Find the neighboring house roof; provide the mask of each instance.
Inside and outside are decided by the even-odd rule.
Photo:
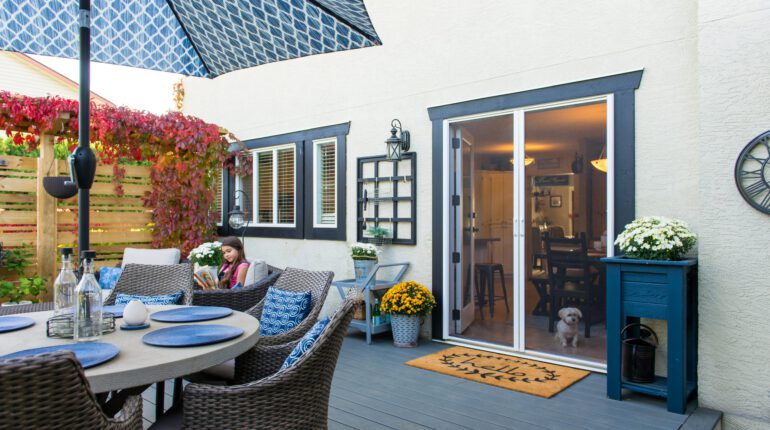
[[[20,68],[14,73],[9,70],[4,70],[0,77],[0,89],[35,97],[50,95],[77,99],[78,93],[78,83],[70,79],[47,66],[24,54],[16,52],[0,52],[0,65],[7,69],[11,63],[7,59],[27,67]],[[112,102],[92,91],[90,98],[92,102],[101,105],[116,106]],[[30,68],[38,73],[38,80],[33,79],[24,72]]]

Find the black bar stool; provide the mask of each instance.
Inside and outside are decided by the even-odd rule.
[[[510,313],[510,308],[508,302],[504,276],[504,269],[502,264],[498,263],[475,263],[475,272],[478,277],[480,290],[483,293],[487,289],[489,300],[490,315],[494,317],[494,307],[495,295],[494,290],[495,284],[494,275],[498,271],[501,282],[502,291],[507,313]]]

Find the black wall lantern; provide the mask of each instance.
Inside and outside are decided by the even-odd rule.
[[[397,119],[393,119],[391,123],[392,128],[390,132],[391,136],[386,139],[387,150],[386,157],[389,160],[402,160],[402,154],[406,152],[410,149],[410,134],[408,130],[403,130],[400,121]],[[395,136],[398,131],[399,136]]]
[[[244,239],[246,228],[252,219],[249,218],[245,218],[244,213],[240,208],[240,206],[236,204],[233,209],[228,213],[229,217],[228,222],[229,226],[234,229],[238,229],[243,228],[241,239],[242,244]],[[239,197],[239,193],[243,195],[246,204],[249,204],[248,195],[242,190],[236,190],[235,195],[236,201]]]

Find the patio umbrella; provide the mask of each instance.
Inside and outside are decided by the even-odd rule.
[[[89,129],[90,61],[121,65],[210,78],[233,71],[263,64],[316,54],[380,45],[380,41],[372,25],[362,0],[94,0],[92,9],[90,0],[0,0],[0,50],[67,58],[80,58],[80,83],[79,146],[70,157],[71,176],[79,188],[78,243],[81,251],[89,248],[89,192],[95,175],[96,159],[89,143]]]

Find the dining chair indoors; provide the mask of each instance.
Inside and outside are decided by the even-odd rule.
[[[99,406],[81,367],[74,354],[67,350],[28,357],[0,360],[0,396],[2,403],[0,410],[0,429],[12,429],[17,430],[36,429],[123,430],[139,430],[143,428],[142,409],[142,399],[138,396],[129,396],[120,411],[111,418],[106,415]]]
[[[559,309],[566,306],[577,307],[583,314],[584,336],[590,339],[590,326],[604,319],[604,291],[599,281],[599,274],[589,257],[585,233],[580,233],[577,238],[552,238],[549,233],[544,233],[544,240],[547,260],[546,269],[550,286],[549,332],[553,332]]]

